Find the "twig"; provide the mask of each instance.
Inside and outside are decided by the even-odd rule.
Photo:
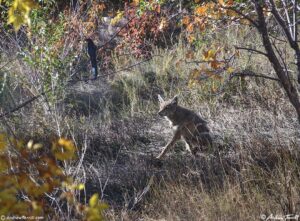
[[[239,10],[236,9],[232,7],[228,7],[224,6],[221,5],[221,8],[234,11],[236,13],[241,16],[245,19],[249,21],[253,26],[257,28],[258,27],[258,23],[255,21],[250,17],[246,14],[245,14]]]
[[[252,71],[248,70],[245,70],[241,72],[237,72],[230,74],[230,75],[225,81],[221,87],[217,92],[213,94],[209,94],[212,96],[216,96],[222,94],[224,91],[224,89],[231,80],[235,77],[253,77],[262,78],[270,80],[272,80],[280,82],[281,81],[277,78],[272,77],[260,74],[256,74]]]
[[[134,209],[134,208],[144,197],[149,191],[151,186],[153,185],[154,181],[154,173],[150,178],[147,184],[144,188],[140,194],[135,197],[134,196],[133,202],[128,204],[127,209],[131,210]]]
[[[253,72],[249,70],[246,70],[242,72],[239,72],[231,74],[231,78],[230,76],[231,80],[233,77],[243,77],[247,76],[252,77],[264,78],[270,80],[279,81],[277,82],[281,81],[277,78],[272,77],[261,74],[256,74]]]
[[[46,93],[47,92],[42,92],[42,93],[38,95],[33,97],[21,104],[11,110],[8,111],[4,113],[0,114],[0,118],[6,117],[7,116],[15,112],[24,107],[28,104],[31,103],[36,100],[40,97]]]
[[[235,46],[236,49],[240,50],[244,50],[257,53],[258,54],[265,55],[263,56],[268,56],[266,53],[255,49],[243,47]]]

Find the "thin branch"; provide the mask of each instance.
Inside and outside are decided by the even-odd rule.
[[[199,64],[208,63],[211,61],[203,61],[205,60],[197,61],[198,60],[189,61],[185,60],[186,65],[187,64],[193,64],[191,63]],[[219,60],[218,62],[220,62]]]
[[[277,78],[271,77],[266,75],[260,74],[256,74],[253,72],[249,70],[246,70],[242,72],[238,72],[231,74],[230,78],[232,79],[234,77],[248,77],[246,76],[251,77],[262,78],[270,80],[272,80],[280,82],[281,81]]]
[[[14,61],[17,59],[17,56],[13,57],[12,59],[10,59],[0,67],[0,70],[4,68],[5,66]]]
[[[244,50],[257,53],[258,54],[265,55],[263,56],[268,56],[267,53],[254,49],[250,48],[236,46],[234,47],[239,50]]]
[[[297,13],[298,11],[297,6],[295,1],[292,3],[294,4],[293,13],[294,33],[294,41],[297,42],[298,40],[298,33],[297,18]]]
[[[282,53],[278,47],[277,48],[275,41],[274,43],[274,39],[272,44],[275,50],[279,56],[282,63],[287,74],[288,72],[288,70],[285,59],[283,58]]]
[[[40,97],[46,93],[44,92],[40,94],[31,98],[28,100],[20,104],[11,110],[8,111],[4,113],[0,114],[0,118],[2,118],[12,114],[13,113],[26,106],[36,100]]]
[[[290,25],[291,23],[289,15],[287,8],[287,6],[285,0],[281,0],[282,4],[283,4],[284,10],[287,20],[288,25],[291,35],[293,35],[293,31],[291,26]]]
[[[273,80],[279,82],[281,81],[277,78],[272,77],[261,74],[256,74],[252,71],[248,70],[245,70],[241,72],[237,72],[230,74],[230,75],[224,82],[223,84],[217,92],[209,95],[214,96],[215,96],[219,95],[223,93],[225,88],[231,80],[235,77],[251,77],[262,78],[270,80]]]
[[[293,38],[288,28],[287,27],[286,23],[282,17],[279,13],[273,0],[270,0],[270,2],[272,6],[272,10],[271,10],[273,15],[274,15],[275,18],[278,23],[283,30],[292,48],[295,48],[295,43]]]
[[[224,7],[226,10],[226,8],[231,10],[233,11],[244,18],[245,19],[249,21],[253,26],[258,27],[258,23],[252,19],[247,15],[236,9],[232,7]]]

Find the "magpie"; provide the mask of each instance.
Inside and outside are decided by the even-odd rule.
[[[90,38],[84,40],[87,42],[87,52],[90,58],[92,67],[92,72],[93,76],[92,80],[96,80],[97,78],[98,73],[97,66],[97,48],[96,46]]]

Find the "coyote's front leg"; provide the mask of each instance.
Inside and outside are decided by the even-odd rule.
[[[180,130],[176,130],[174,133],[174,135],[172,139],[163,149],[160,154],[155,158],[160,159],[161,159],[170,148],[173,147],[176,142],[181,138],[181,135],[179,131]]]

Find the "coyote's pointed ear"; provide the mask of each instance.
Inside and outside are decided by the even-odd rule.
[[[164,102],[164,101],[160,94],[158,94],[158,99],[160,103]]]
[[[171,103],[174,104],[176,104],[177,106],[178,100],[178,96],[177,95],[173,97],[175,98],[173,98]]]

